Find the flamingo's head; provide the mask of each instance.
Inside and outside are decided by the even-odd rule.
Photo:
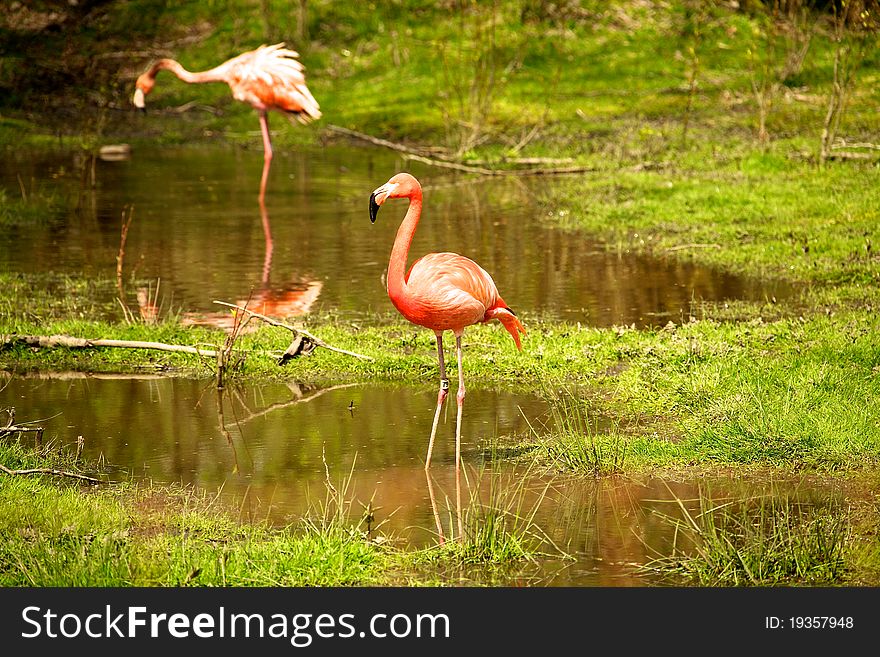
[[[145,96],[151,92],[155,82],[155,76],[153,76],[148,73],[144,73],[136,80],[136,89],[132,101],[135,107],[141,110],[145,110]]]
[[[417,179],[407,173],[399,173],[394,176],[386,183],[373,191],[370,197],[370,216],[371,222],[375,222],[379,207],[389,198],[412,198],[416,196],[421,196],[421,186]]]

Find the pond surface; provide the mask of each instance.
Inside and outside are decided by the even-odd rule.
[[[679,516],[676,496],[697,509],[696,497],[709,483],[704,477],[699,482],[551,476],[512,465],[511,460],[486,458],[493,446],[502,447],[536,427],[552,424],[545,401],[531,396],[470,386],[463,419],[463,477],[457,486],[454,464],[454,403],[440,424],[429,480],[422,466],[436,398],[434,386],[350,385],[321,389],[289,384],[253,385],[217,393],[212,380],[72,374],[0,379],[0,408],[15,406],[18,421],[36,421],[45,429],[44,442],[71,447],[82,435],[85,459],[100,459],[121,469],[110,476],[195,486],[210,499],[218,494],[245,518],[267,520],[280,526],[319,510],[327,495],[327,481],[346,494],[355,521],[371,502],[379,533],[406,547],[426,546],[456,536],[458,509],[465,518],[478,511],[474,499],[523,516],[534,514],[534,532],[547,540],[548,557],[494,575],[491,583],[509,585],[636,586],[652,584],[634,567],[670,550],[677,533],[667,518]],[[768,494],[768,485],[721,479],[712,484],[712,495],[731,495],[739,499]],[[574,558],[561,560],[553,545]],[[454,577],[486,577],[464,571]]]
[[[381,149],[336,146],[300,152],[282,151],[273,160],[265,206],[258,204],[262,151],[211,146],[134,149],[128,159],[108,161],[63,153],[16,153],[0,161],[0,186],[9,198],[54,199],[54,210],[34,221],[14,223],[0,232],[0,270],[81,275],[115,281],[123,213],[131,210],[131,224],[126,237],[122,270],[128,304],[136,306],[132,275],[151,296],[157,289],[160,310],[179,312],[185,321],[211,321],[226,315],[212,300],[244,301],[251,295],[251,308],[271,315],[294,316],[316,311],[336,311],[348,318],[395,317],[384,287],[384,275],[397,228],[406,208],[405,200],[387,203],[374,226],[368,220],[369,193],[400,170],[409,170],[422,181],[425,197],[424,214],[411,249],[412,259],[430,251],[455,251],[473,258],[492,274],[504,298],[517,312],[604,326],[617,324],[658,325],[687,318],[694,300],[759,299],[784,296],[788,291],[779,284],[756,282],[687,263],[607,250],[596,240],[550,227],[533,201],[531,186],[549,182],[465,176],[403,160],[395,153]],[[110,285],[105,293],[112,302],[116,287]]]

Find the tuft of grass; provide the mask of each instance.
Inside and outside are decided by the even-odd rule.
[[[548,458],[556,468],[597,476],[617,474],[625,471],[629,453],[629,442],[621,430],[619,421],[606,428],[600,428],[600,419],[590,418],[591,407],[584,400],[576,398],[570,391],[553,396],[550,403],[552,428],[549,435],[542,438],[533,430],[534,436],[542,442]]]
[[[682,517],[665,516],[666,521],[676,525],[676,538],[670,555],[656,558],[644,565],[642,569],[672,580],[703,586],[833,585],[844,583],[852,568],[854,556],[853,541],[849,509],[840,502],[832,500],[819,504],[771,493],[760,498],[719,502],[700,492],[698,513],[689,510],[682,500],[676,498]]]
[[[61,204],[57,196],[52,193],[41,190],[32,190],[28,192],[19,178],[21,196],[13,199],[6,189],[0,188],[0,228],[9,229],[32,226],[47,223],[59,216]]]
[[[560,559],[567,557],[541,529],[535,521],[535,516],[541,504],[545,502],[549,484],[535,495],[525,489],[524,482],[529,478],[520,474],[513,482],[501,473],[484,471],[474,474],[474,483],[468,482],[468,498],[463,507],[448,505],[446,510],[449,532],[448,536],[439,535],[437,545],[423,552],[421,558],[423,562],[463,568],[472,567],[497,567],[510,566],[524,562],[535,563],[538,557],[555,556]],[[487,482],[488,490],[482,491],[483,481]],[[467,469],[462,469],[467,480]]]

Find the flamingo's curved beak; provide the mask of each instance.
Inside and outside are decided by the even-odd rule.
[[[377,193],[373,192],[370,197],[370,202],[369,206],[370,210],[370,217],[371,223],[375,223],[376,218],[380,205],[376,201],[376,194]]]
[[[398,184],[393,184],[389,182],[381,186],[372,192],[370,199],[370,215],[371,223],[375,223],[376,217],[380,206],[389,198],[396,188]]]
[[[144,92],[139,88],[137,88],[134,94],[133,99],[133,103],[135,107],[145,112],[145,101]]]

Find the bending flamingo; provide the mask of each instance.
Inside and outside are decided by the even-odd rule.
[[[264,198],[269,166],[273,155],[268,123],[268,110],[275,110],[291,115],[304,124],[321,117],[319,105],[307,87],[303,73],[304,67],[298,59],[298,53],[284,47],[283,42],[270,46],[262,45],[255,50],[243,53],[210,70],[199,72],[190,72],[174,59],[160,59],[137,79],[133,103],[138,108],[145,109],[145,96],[152,91],[158,71],[169,70],[186,83],[224,82],[228,84],[235,99],[249,104],[256,109],[259,115],[264,147],[264,164],[260,196]]]
[[[501,297],[491,276],[474,261],[455,253],[430,253],[417,260],[405,275],[409,249],[421,214],[422,204],[422,190],[419,182],[410,174],[400,173],[372,192],[370,199],[370,219],[374,223],[380,206],[389,198],[409,198],[408,210],[398,230],[391,254],[387,275],[387,288],[390,299],[401,314],[410,322],[433,330],[436,336],[440,379],[440,386],[425,465],[428,470],[441,407],[448,393],[449,382],[446,378],[442,333],[450,329],[455,335],[459,382],[457,397],[458,408],[456,430],[456,469],[460,464],[461,419],[465,394],[461,341],[465,327],[497,318],[512,336],[517,348],[521,349],[520,333],[526,332],[519,320]]]

